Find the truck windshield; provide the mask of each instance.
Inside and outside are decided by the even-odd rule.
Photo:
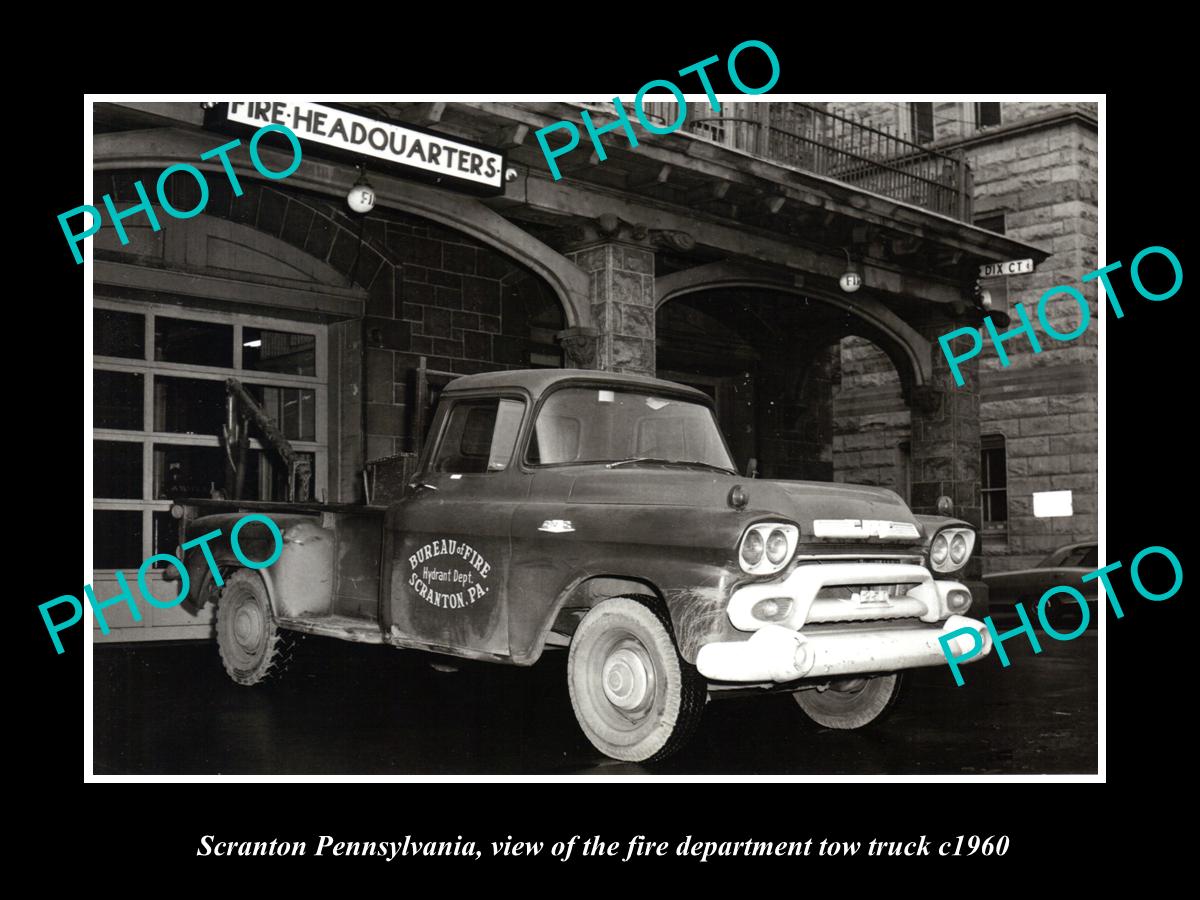
[[[527,461],[533,464],[606,463],[624,460],[644,460],[648,462],[690,462],[732,470],[733,465],[710,410],[702,404],[667,396],[609,388],[579,387],[561,389],[550,394],[540,410],[530,442]]]

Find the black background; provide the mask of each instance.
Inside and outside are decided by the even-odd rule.
[[[17,187],[27,193],[9,236],[9,265],[23,274],[21,290],[9,299],[8,382],[9,594],[26,639],[6,692],[25,708],[10,720],[8,775],[22,798],[9,813],[24,853],[40,858],[62,886],[79,877],[95,887],[119,872],[123,888],[140,879],[136,893],[181,885],[281,887],[331,875],[349,889],[376,883],[398,890],[576,891],[594,869],[622,879],[590,882],[603,889],[668,891],[677,881],[709,887],[736,875],[745,889],[805,891],[837,875],[840,887],[888,886],[899,873],[917,874],[911,889],[975,893],[981,886],[1042,886],[1034,871],[1091,871],[1150,852],[1156,860],[1170,859],[1181,833],[1160,820],[1190,777],[1191,650],[1184,620],[1189,585],[1172,599],[1155,604],[1135,596],[1126,574],[1131,557],[1148,544],[1170,547],[1190,572],[1193,380],[1187,370],[1195,334],[1185,325],[1186,287],[1170,300],[1151,304],[1132,291],[1127,264],[1144,246],[1169,246],[1188,270],[1183,233],[1187,148],[1147,147],[1168,132],[1150,126],[1178,120],[1181,108],[1160,91],[1109,93],[1105,114],[1107,261],[1126,263],[1113,279],[1126,316],[1106,315],[1107,451],[1107,560],[1126,563],[1113,579],[1127,616],[1107,621],[1107,784],[1015,783],[756,783],[326,784],[83,784],[82,626],[63,634],[66,653],[56,656],[36,608],[44,600],[80,590],[82,533],[74,525],[91,512],[76,476],[86,425],[73,393],[90,377],[81,361],[82,266],[75,266],[54,216],[82,203],[82,94],[63,91],[27,142]],[[499,11],[493,36],[396,34],[397,49],[340,54],[334,43],[298,51],[299,80],[264,77],[263,61],[249,48],[206,60],[202,77],[166,56],[124,76],[95,77],[90,90],[232,91],[342,92],[603,91],[629,99],[641,84],[717,53],[723,63],[710,69],[717,92],[732,91],[722,71],[728,50],[750,36],[770,42],[781,60],[781,92],[1096,91],[1107,77],[989,81],[973,69],[917,73],[859,66],[812,34],[723,26],[686,41],[648,40],[640,29],[545,42],[521,15]],[[851,859],[665,860],[634,865],[596,859],[466,860],[219,860],[194,856],[202,833],[238,840],[315,840],[320,833],[346,840],[433,838],[558,840],[576,834],[623,841],[636,833],[674,843],[687,833],[701,839],[949,839],[959,834],[1009,835],[1013,844],[1005,859]],[[762,84],[751,50],[738,60],[745,82]],[[646,882],[651,864],[669,871]]]

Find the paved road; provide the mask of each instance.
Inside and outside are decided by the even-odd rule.
[[[429,655],[308,637],[295,664],[279,682],[248,688],[235,685],[224,675],[214,643],[95,647],[95,769],[97,773],[245,774],[580,773],[804,773],[808,774],[1095,773],[1097,765],[1097,639],[1095,630],[1070,643],[1046,642],[1041,656],[1013,639],[1008,670],[994,656],[964,669],[966,686],[956,688],[947,668],[921,670],[909,674],[903,697],[883,727],[855,732],[836,732],[810,724],[787,694],[709,703],[697,740],[677,757],[653,769],[613,762],[596,753],[578,731],[566,691],[565,652],[548,653],[532,670],[469,662],[452,674],[432,670]]]

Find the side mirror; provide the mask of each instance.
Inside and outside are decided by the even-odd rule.
[[[753,457],[748,460],[746,471],[746,477],[751,478],[758,478],[758,459]]]

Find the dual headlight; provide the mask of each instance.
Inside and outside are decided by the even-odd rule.
[[[962,568],[970,557],[976,538],[975,533],[971,528],[944,528],[936,534],[930,545],[929,554],[930,563],[934,571],[940,573],[949,573]]]
[[[749,574],[760,575],[774,574],[782,570],[793,557],[798,543],[799,532],[797,526],[791,524],[766,522],[750,526],[744,533],[738,546],[738,560],[743,571]]]

